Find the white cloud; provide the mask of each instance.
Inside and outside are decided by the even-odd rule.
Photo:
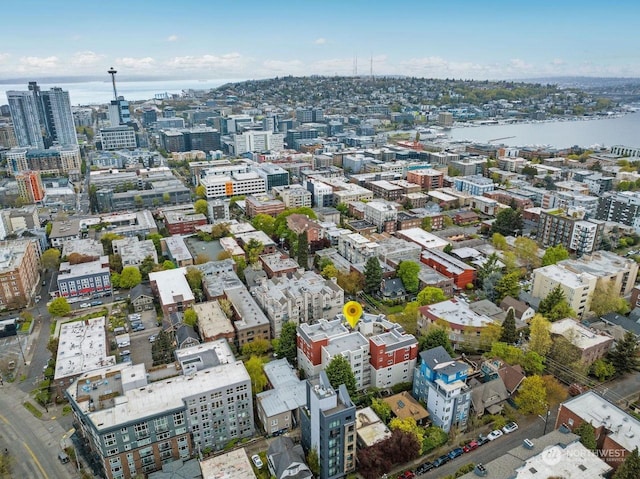
[[[166,41],[170,42],[174,42],[178,40],[178,36],[174,34],[173,34],[169,36],[168,36],[166,40]]]
[[[3,62],[9,59],[11,55],[8,53],[0,53],[0,62]]]
[[[509,62],[510,67],[514,69],[522,71],[525,70],[530,70],[534,67],[533,66],[532,64],[528,63],[521,59],[511,59]]]
[[[143,70],[150,70],[156,65],[156,61],[150,57],[136,58],[126,57],[116,59],[115,64],[120,65],[127,67],[132,68]]]
[[[245,59],[237,52],[234,52],[222,55],[212,55],[208,54],[199,56],[184,56],[171,58],[165,63],[167,67],[176,69],[185,70],[214,69],[226,71],[241,71],[246,63]]]
[[[319,37],[321,38],[317,38],[314,42],[315,45],[322,45],[326,44],[327,40],[325,38]]]
[[[75,65],[82,66],[91,65],[95,64],[103,59],[104,55],[96,53],[92,51],[83,51],[75,53],[71,59],[71,63]]]
[[[22,73],[27,72],[46,72],[57,71],[57,67],[59,66],[59,60],[57,56],[42,57],[29,56],[20,58],[17,67],[17,71]]]

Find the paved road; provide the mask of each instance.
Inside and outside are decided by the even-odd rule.
[[[78,477],[70,464],[62,465],[57,458],[60,447],[59,442],[65,432],[56,421],[50,420],[44,421],[36,418],[21,405],[29,397],[13,385],[5,382],[0,388],[0,448],[7,448],[13,460],[13,477],[36,479],[60,479]]]

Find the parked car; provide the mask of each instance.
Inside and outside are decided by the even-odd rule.
[[[156,342],[154,341],[157,339],[157,335],[153,334],[155,335],[148,336],[150,337],[148,338],[150,343]]]
[[[420,475],[425,473],[431,470],[435,467],[433,463],[429,462],[425,462],[417,467],[416,470],[416,474]]]
[[[447,454],[443,455],[434,460],[433,463],[434,467],[437,468],[441,466],[450,461],[450,458]]]
[[[95,301],[90,302],[91,306],[95,306],[102,305],[103,303],[103,301],[99,300],[95,300]]]
[[[464,446],[463,447],[463,451],[466,453],[470,452],[478,448],[480,446],[479,445],[478,441],[474,440],[473,440]]]
[[[457,447],[449,452],[448,455],[451,458],[449,459],[454,459],[460,456],[464,453],[464,451],[462,447]]]
[[[406,470],[408,471],[404,471],[404,473],[399,476],[398,479],[411,479],[415,478],[415,474],[410,470]]]
[[[487,437],[480,435],[477,441],[479,447],[489,442],[489,439]]]
[[[259,455],[255,454],[251,456],[251,459],[253,463],[257,469],[261,469],[263,466],[264,465]]]
[[[91,306],[91,304],[89,303],[82,303],[81,305],[80,303],[80,308],[87,308]]]
[[[503,434],[503,432],[501,430],[497,429],[488,434],[487,439],[490,441],[492,441],[502,436]]]
[[[505,434],[508,434],[517,430],[518,428],[518,424],[515,422],[510,422],[503,427],[502,430]]]

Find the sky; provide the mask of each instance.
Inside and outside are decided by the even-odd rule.
[[[111,0],[107,2],[67,0],[4,0],[2,8],[3,23],[0,33],[0,80],[85,76],[102,78],[111,65],[118,70],[118,79],[165,78],[198,80],[213,79],[256,79],[287,75],[350,75],[363,74],[472,79],[514,79],[561,76],[640,77],[640,38],[636,24],[640,16],[640,1],[625,0],[605,1],[543,0],[530,1],[484,0],[320,0]]]

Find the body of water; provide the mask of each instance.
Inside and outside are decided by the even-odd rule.
[[[576,145],[586,148],[594,146],[609,147],[616,145],[623,145],[631,147],[640,147],[640,113],[636,112],[616,117],[569,121],[554,121],[531,123],[523,123],[504,125],[488,125],[482,126],[453,128],[448,134],[449,138],[456,140],[467,140],[484,143],[503,144],[516,147],[549,145],[553,147],[564,148]]]
[[[140,81],[131,82],[120,81],[116,78],[117,94],[130,101],[148,100],[154,98],[156,94],[166,93],[171,94],[178,94],[187,89],[210,89],[218,87],[226,83],[241,81],[230,79],[204,80]],[[110,79],[103,81],[83,82],[75,83],[51,83],[37,82],[43,90],[53,87],[59,87],[69,92],[71,105],[107,104],[113,99],[113,90],[111,81]],[[21,84],[0,84],[0,93],[1,103],[6,103],[6,91],[13,90],[24,91],[28,89],[28,82]]]

